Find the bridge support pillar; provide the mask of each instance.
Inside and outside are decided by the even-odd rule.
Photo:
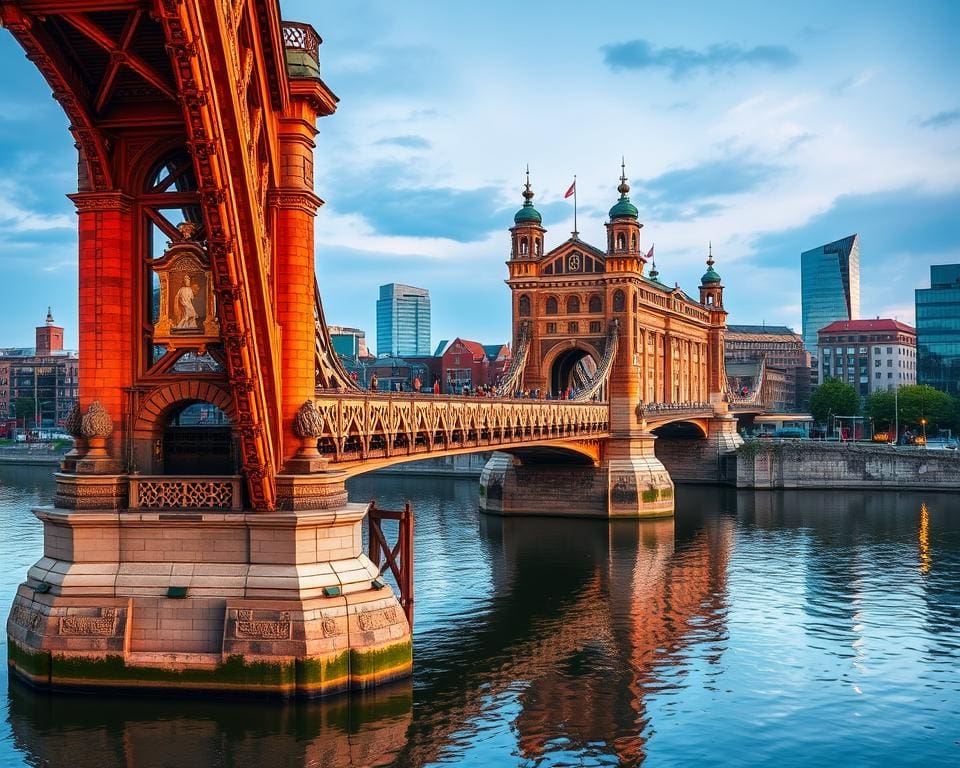
[[[506,453],[495,453],[484,468],[480,482],[480,509],[490,514],[617,518],[642,518],[671,516],[674,511],[674,488],[669,473],[654,453],[655,436],[647,433],[629,438],[612,439],[607,443],[605,455],[599,465],[547,463],[531,459],[522,461]]]
[[[310,476],[278,476],[276,484],[285,509],[274,514],[175,507],[103,509],[44,507],[34,511],[44,526],[44,554],[18,589],[7,624],[9,664],[16,675],[44,687],[192,689],[298,696],[320,696],[349,689],[363,689],[409,675],[412,669],[411,630],[395,593],[378,578],[379,571],[362,551],[361,527],[368,505],[348,503],[340,473],[320,473]],[[189,478],[105,478],[130,486],[130,507],[139,495],[162,493],[166,481],[171,493],[182,492]],[[209,487],[216,478],[204,478]],[[192,492],[203,493],[201,483]]]

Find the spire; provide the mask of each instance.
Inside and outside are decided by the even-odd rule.
[[[630,189],[625,172],[625,161],[622,156],[620,183],[616,190],[621,194],[618,202],[609,210],[609,219],[628,217],[634,219],[638,219],[638,209],[632,204],[628,195]]]
[[[659,273],[656,266],[655,257],[652,262],[652,266],[651,270],[649,274],[651,280],[659,282],[658,277]]]
[[[49,327],[54,324],[54,319],[52,315],[52,311],[50,306],[48,306],[48,311],[46,317],[46,323]]]
[[[514,215],[514,220],[516,225],[533,223],[539,225],[542,220],[541,216],[535,208],[533,203],[534,193],[530,185],[529,165],[526,166],[526,179],[522,193],[524,200],[523,207]]]
[[[708,258],[706,262],[708,269],[701,279],[701,285],[714,284],[719,284],[721,281],[720,275],[714,270],[714,266],[715,262],[712,255],[712,241],[709,241],[708,246]]]

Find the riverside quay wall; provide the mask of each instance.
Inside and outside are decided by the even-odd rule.
[[[960,489],[960,455],[954,451],[889,446],[885,444],[823,443],[804,441],[750,441],[739,447],[736,453],[736,486],[743,488],[841,488]]]

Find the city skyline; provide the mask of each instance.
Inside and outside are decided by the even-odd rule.
[[[654,243],[662,281],[695,291],[709,239],[726,285],[731,322],[800,325],[800,252],[857,230],[865,252],[862,315],[913,321],[912,288],[924,287],[928,264],[958,262],[960,98],[950,97],[960,66],[950,35],[960,11],[945,1],[868,13],[863,2],[836,8],[824,2],[786,9],[745,2],[723,12],[706,4],[693,6],[704,24],[684,24],[690,10],[660,9],[652,19],[640,8],[597,9],[564,2],[520,20],[512,3],[492,3],[480,9],[410,7],[282,2],[283,16],[312,22],[323,37],[322,75],[342,102],[318,134],[317,193],[327,201],[317,219],[317,268],[329,322],[373,330],[376,314],[369,297],[383,281],[412,282],[432,291],[435,336],[509,339],[509,292],[504,285],[512,213],[519,207],[523,169],[528,163],[550,250],[572,230],[572,206],[562,196],[577,173],[580,232],[587,242],[601,242],[604,213],[615,199],[620,155],[624,155],[647,246]],[[0,182],[0,281],[9,286],[43,285],[45,292],[11,291],[0,308],[6,345],[28,344],[36,316],[52,303],[67,330],[67,346],[76,346],[76,218],[64,195],[75,189],[76,158],[63,114],[34,68],[9,36],[2,36],[0,57],[9,76],[0,90],[4,181]],[[565,129],[575,111],[576,131]]]

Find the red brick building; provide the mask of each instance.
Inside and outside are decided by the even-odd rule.
[[[35,348],[12,348],[0,349],[0,421],[17,419],[16,404],[20,398],[32,401],[32,414],[21,417],[19,427],[38,426],[61,426],[78,398],[78,382],[79,360],[77,351],[63,349],[64,328],[55,325],[49,308],[45,324],[36,328]]]
[[[490,372],[491,366],[485,349],[480,343],[462,339],[458,337],[451,342],[440,352],[441,364],[441,380],[444,394],[460,393],[464,387],[473,387],[491,384]]]

